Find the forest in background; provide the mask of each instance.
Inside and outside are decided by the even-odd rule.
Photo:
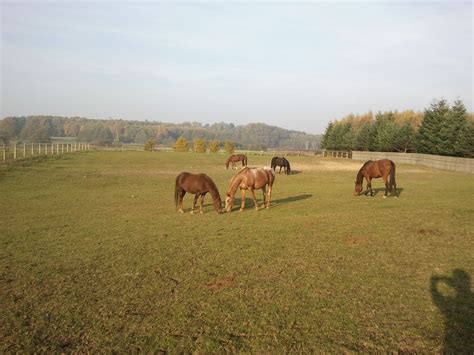
[[[336,150],[380,151],[385,152],[413,152],[448,156],[469,157],[474,157],[474,117],[473,113],[468,113],[462,101],[456,100],[451,107],[445,99],[440,100],[434,100],[432,104],[422,112],[417,112],[410,110],[399,112],[395,111],[379,112],[374,115],[371,111],[361,115],[351,114],[341,119],[329,123],[323,136],[321,144],[322,149]]]
[[[101,145],[117,143],[143,143],[151,141],[159,146],[172,147],[178,138],[182,137],[191,142],[199,138],[209,141],[219,141],[222,145],[226,141],[235,142],[236,148],[254,150],[265,150],[271,148],[291,150],[318,150],[322,135],[314,135],[259,123],[253,123],[245,125],[236,125],[229,123],[202,124],[198,122],[187,122],[179,124],[156,122],[129,121],[118,119],[90,119],[78,117],[36,116],[6,117],[0,121],[0,142],[6,143],[13,142],[29,142],[33,143],[48,142],[54,137],[76,137],[78,141],[83,141]]]

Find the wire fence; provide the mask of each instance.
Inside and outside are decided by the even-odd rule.
[[[51,143],[31,143],[9,144],[3,144],[0,148],[0,158],[2,163],[12,162],[13,161],[41,156],[59,155],[73,152],[90,150],[90,144],[85,142],[62,143],[55,142]]]

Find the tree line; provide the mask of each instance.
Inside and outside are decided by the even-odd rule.
[[[235,142],[236,148],[254,150],[264,150],[271,148],[303,150],[304,149],[318,149],[321,135],[314,135],[292,130],[285,129],[260,123],[255,123],[237,126],[231,123],[202,124],[197,122],[187,122],[180,124],[157,122],[128,121],[119,119],[98,120],[79,117],[35,116],[25,117],[6,117],[0,121],[0,143],[16,142],[20,141],[37,143],[42,142],[49,142],[51,137],[75,137],[79,140],[96,144],[131,143],[140,143],[151,142],[159,146],[172,147],[179,138],[183,138],[190,142],[200,138],[206,141],[219,141],[221,145],[226,141]]]
[[[462,101],[457,100],[451,105],[443,99],[433,101],[431,105],[422,112],[415,112],[411,110],[400,112],[395,111],[381,112],[374,114],[370,112],[360,115],[351,114],[341,119],[329,123],[322,138],[321,147],[330,150],[350,150],[396,152],[414,152],[440,155],[464,157],[474,157],[474,117],[473,113],[468,113]]]

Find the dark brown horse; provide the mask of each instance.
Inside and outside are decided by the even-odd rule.
[[[394,190],[394,196],[397,197],[396,193],[395,170],[395,165],[393,161],[386,159],[375,161],[367,161],[361,168],[358,173],[356,177],[355,185],[355,189],[354,196],[360,195],[363,189],[363,179],[365,178],[367,182],[367,189],[365,192],[366,196],[370,191],[370,195],[373,196],[373,190],[372,192],[371,182],[372,178],[378,178],[382,177],[384,181],[385,185],[385,192],[383,197],[386,198],[389,191],[392,196],[392,187]]]
[[[240,161],[242,162],[242,167],[247,166],[247,156],[243,154],[235,154],[237,155],[232,155],[226,160],[225,164],[226,170],[228,170],[229,164],[232,163],[232,169],[236,168],[236,163]]]
[[[245,208],[245,191],[250,190],[251,191],[255,209],[258,210],[258,206],[254,189],[262,189],[263,197],[263,202],[262,207],[270,208],[270,203],[272,188],[275,178],[275,173],[271,169],[265,168],[253,168],[245,167],[239,171],[236,175],[232,177],[229,183],[229,187],[226,194],[225,207],[226,212],[231,212],[234,204],[235,194],[239,187],[241,190],[242,198],[240,212]],[[266,186],[268,186],[268,192],[266,192]]]
[[[284,172],[288,175],[291,174],[291,170],[289,161],[286,158],[282,157],[273,157],[271,161],[271,167],[276,173],[276,167],[279,166],[280,168],[279,173],[281,173],[282,166],[284,168]]]
[[[175,204],[179,212],[184,213],[183,208],[183,199],[186,192],[190,193],[195,195],[193,206],[190,213],[194,213],[194,208],[199,197],[201,197],[200,204],[200,213],[203,213],[202,209],[205,195],[209,192],[212,196],[214,209],[219,213],[222,213],[222,204],[218,189],[214,182],[210,177],[203,173],[195,174],[187,172],[182,172],[176,177],[175,190]]]

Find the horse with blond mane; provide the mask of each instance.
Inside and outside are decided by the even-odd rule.
[[[233,155],[230,155],[226,161],[225,164],[226,170],[228,170],[229,164],[232,163],[232,169],[237,169],[236,164],[237,162],[241,161],[242,163],[242,167],[247,166],[247,156],[243,154],[237,154]]]
[[[270,208],[270,203],[272,188],[275,178],[275,172],[267,168],[252,168],[246,167],[241,169],[238,173],[231,178],[227,192],[225,203],[225,208],[226,212],[231,212],[234,205],[236,189],[240,188],[242,196],[242,199],[240,211],[244,210],[245,204],[245,193],[247,189],[251,191],[255,209],[258,210],[258,205],[254,190],[258,189],[262,189],[263,199],[262,207]],[[268,192],[265,190],[268,185]]]

